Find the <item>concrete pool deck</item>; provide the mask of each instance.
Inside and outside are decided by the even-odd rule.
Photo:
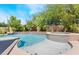
[[[79,41],[70,41],[70,42],[73,46],[73,48],[63,54],[66,55],[79,55]]]
[[[15,45],[15,46],[12,50],[9,55],[30,55],[32,54],[28,53],[25,51],[17,47],[17,45]]]

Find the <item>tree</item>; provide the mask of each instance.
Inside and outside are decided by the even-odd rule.
[[[37,31],[44,30],[46,29],[46,22],[44,16],[44,14],[42,12],[32,18],[33,21],[37,28]]]
[[[34,30],[35,30],[36,26],[34,24],[32,20],[31,20],[26,23],[26,27],[29,31]]]
[[[63,4],[65,5],[60,4],[54,5],[51,4],[46,6],[48,7],[43,11],[39,13],[35,16],[34,15],[33,21],[34,19],[35,25],[36,25],[38,29],[44,28],[45,25],[47,27],[49,25],[63,25],[64,26],[64,30],[67,29],[67,31],[72,31],[76,28],[72,26],[74,26],[79,27],[75,24],[78,23],[76,19],[78,19],[79,17],[79,5],[75,5],[69,4],[67,5]]]
[[[11,28],[12,27],[13,30],[16,31],[21,31],[22,30],[21,21],[14,16],[11,16],[9,20],[8,19],[8,24]]]

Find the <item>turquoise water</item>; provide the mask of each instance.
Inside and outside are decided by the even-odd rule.
[[[12,35],[6,35],[3,37],[19,37],[20,38],[18,44],[16,45],[20,48],[21,47],[30,46],[37,43],[42,41],[48,38],[47,37],[46,35],[41,35],[29,34],[14,34]]]

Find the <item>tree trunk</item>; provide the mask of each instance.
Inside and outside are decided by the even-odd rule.
[[[40,30],[40,27],[37,27],[37,32],[41,31]]]

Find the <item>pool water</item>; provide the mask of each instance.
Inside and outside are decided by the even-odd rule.
[[[20,48],[23,48],[27,46],[31,46],[46,39],[47,39],[47,36],[45,35],[41,35],[29,34],[14,34],[12,35],[6,35],[3,37],[16,37],[20,38],[18,44],[16,45]]]

